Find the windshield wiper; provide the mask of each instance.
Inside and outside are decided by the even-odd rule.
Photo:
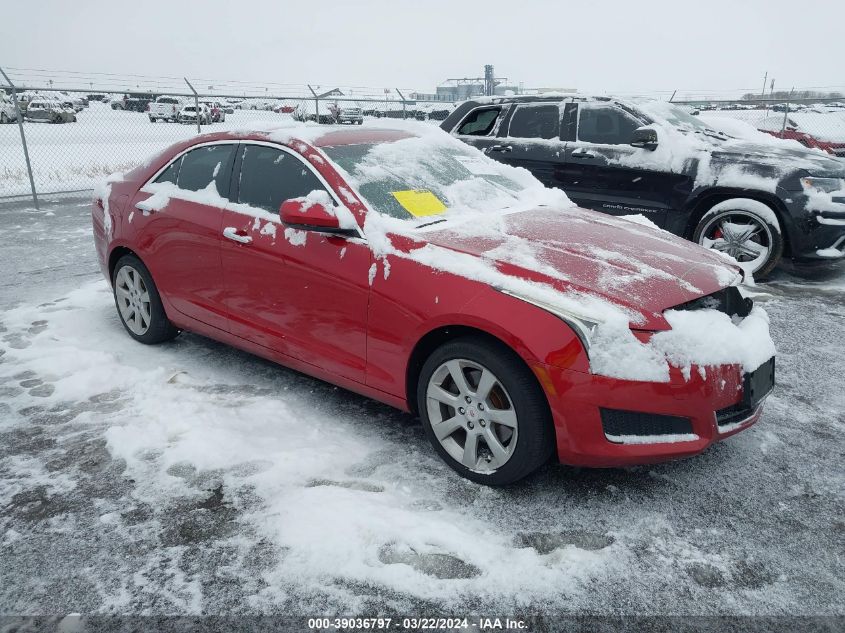
[[[444,219],[439,219],[426,223],[418,225],[417,226],[416,228],[421,228],[444,222],[446,221],[445,217]]]

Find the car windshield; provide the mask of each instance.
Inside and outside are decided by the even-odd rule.
[[[533,176],[522,170],[517,170],[497,162],[445,135],[442,139],[429,134],[425,137],[414,137],[388,142],[322,147],[326,154],[349,175],[349,179],[374,210],[399,219],[427,219],[455,209],[466,209],[487,212],[493,212],[518,205],[525,192],[544,188]]]

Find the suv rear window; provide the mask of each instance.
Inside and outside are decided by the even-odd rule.
[[[457,134],[465,135],[486,136],[491,133],[502,111],[498,108],[488,108],[486,109],[479,109],[472,112],[466,117],[458,129]]]
[[[552,105],[524,105],[518,106],[511,119],[508,133],[508,137],[525,138],[553,139],[559,137],[560,110],[557,104]]]

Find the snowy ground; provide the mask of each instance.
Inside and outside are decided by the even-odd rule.
[[[322,614],[530,612],[641,614],[843,614],[845,525],[844,470],[845,272],[807,284],[784,272],[757,289],[770,314],[778,349],[778,386],[759,425],[691,460],[628,470],[580,470],[553,465],[519,485],[501,491],[462,481],[434,456],[417,421],[397,411],[195,335],[158,347],[142,347],[125,335],[94,259],[87,199],[64,199],[36,211],[27,203],[0,204],[0,613],[279,613]]]

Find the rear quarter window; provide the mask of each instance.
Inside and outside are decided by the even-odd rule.
[[[456,133],[462,135],[485,136],[490,135],[501,115],[501,108],[485,108],[472,111],[461,123]]]

